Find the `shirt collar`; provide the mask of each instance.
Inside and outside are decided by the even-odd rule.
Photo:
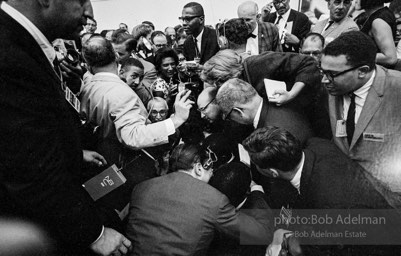
[[[56,58],[56,54],[54,49],[52,45],[40,30],[27,18],[21,13],[17,10],[5,2],[3,2],[5,1],[1,2],[1,9],[6,13],[9,15],[17,22],[21,25],[31,34],[34,39],[39,45],[49,61],[52,66],[53,66],[53,62]]]
[[[373,83],[376,73],[376,71],[374,70],[370,79],[361,87],[355,91],[353,92],[357,97],[364,98],[367,94],[370,88]]]
[[[254,128],[256,129],[259,122],[262,108],[263,104],[263,100],[262,100],[259,106],[254,119],[253,124]]]
[[[291,181],[290,182],[298,191],[299,194],[300,192],[300,185],[302,172],[304,164],[305,159],[305,155],[302,151],[302,156],[300,164],[295,175]]]
[[[291,9],[291,7],[286,13],[282,15],[283,20],[286,21],[288,20]],[[279,17],[278,13],[277,14]]]
[[[197,41],[200,42],[201,42],[202,36],[204,31],[204,27],[202,30],[196,38]]]

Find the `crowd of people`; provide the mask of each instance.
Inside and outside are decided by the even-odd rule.
[[[14,241],[4,238],[0,239],[0,255],[401,255],[401,241],[383,242],[383,236],[398,237],[400,229],[401,187],[401,68],[396,49],[396,18],[384,4],[386,0],[326,0],[330,16],[313,24],[306,15],[290,8],[290,0],[275,0],[260,9],[254,1],[245,1],[238,6],[237,16],[210,27],[201,4],[192,1],[183,6],[180,25],[169,24],[162,30],[156,30],[151,21],[145,21],[130,30],[124,22],[115,29],[97,32],[97,22],[89,0],[58,1],[0,0],[0,134],[0,230],[1,236],[19,234]],[[322,241],[316,243],[297,237],[297,226],[277,225],[276,218],[296,210],[351,210],[387,210],[395,215],[383,233],[370,233],[370,242],[351,243],[340,239],[333,243]],[[116,166],[124,177],[124,183],[99,199],[93,200],[82,184],[99,175],[110,166]],[[353,5],[359,11],[357,17],[352,16]]]

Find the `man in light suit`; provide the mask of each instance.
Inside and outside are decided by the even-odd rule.
[[[326,44],[338,37],[341,33],[354,30],[359,30],[358,25],[348,15],[349,10],[352,4],[352,0],[341,0],[343,1],[335,0],[328,0],[328,8],[330,12],[330,17],[326,19],[319,21],[315,25],[310,31],[321,34],[325,39]]]
[[[347,155],[367,170],[370,174],[383,183],[393,192],[398,193],[398,203],[401,190],[401,166],[399,160],[401,152],[401,106],[400,102],[401,98],[401,73],[375,65],[375,44],[369,37],[358,31],[345,32],[327,46],[323,52],[321,66],[321,70],[324,75],[322,81],[329,93],[329,108],[332,131],[335,144]]]
[[[280,32],[286,31],[284,34],[280,33],[280,38],[283,42],[282,47],[284,52],[298,52],[299,50],[300,42],[310,30],[311,26],[311,23],[306,15],[300,12],[291,9],[289,4],[291,0],[273,0],[273,4],[276,10],[274,13],[270,13],[272,6],[267,4],[262,10],[262,20],[265,22],[269,22],[274,24],[278,26]]]
[[[258,21],[258,6],[255,2],[251,1],[247,1],[239,5],[237,12],[239,18],[243,18],[249,25],[251,29],[250,33],[248,36],[246,47],[246,51],[250,53],[250,55],[256,55],[266,51],[275,51],[282,52],[279,36],[278,30],[273,24],[266,22],[262,22]]]
[[[113,252],[125,254],[130,244],[129,240],[113,229],[107,227],[89,195],[82,187],[81,182],[83,156],[78,129],[80,122],[78,113],[64,97],[66,88],[63,87],[57,62],[54,62],[56,54],[51,42],[58,38],[72,39],[77,38],[88,18],[94,18],[90,1],[75,0],[67,1],[55,1],[10,0],[0,2],[1,7],[0,14],[0,130],[1,137],[0,144],[0,214],[6,213],[14,217],[23,217],[38,224],[47,231],[57,242],[58,256],[69,252],[73,255],[89,254],[87,247],[97,254],[109,255]]]
[[[184,55],[187,61],[195,60],[202,64],[212,57],[219,49],[216,32],[215,30],[207,27],[205,27],[205,17],[203,7],[198,3],[194,2],[190,2],[183,7],[182,16],[180,18],[183,23],[184,30],[188,36],[184,43],[183,50]]]
[[[89,39],[83,47],[83,55],[89,67],[90,72],[94,74],[90,82],[83,85],[80,96],[81,98],[81,112],[86,116],[88,121],[98,126],[101,141],[109,141],[111,145],[115,145],[120,149],[113,152],[105,153],[100,150],[109,163],[119,163],[119,154],[124,147],[132,150],[136,150],[168,143],[168,136],[174,134],[176,129],[186,121],[193,103],[192,101],[187,100],[190,92],[183,91],[177,95],[175,106],[175,115],[164,121],[156,123],[150,124],[147,111],[140,99],[134,91],[117,76],[117,64],[115,56],[115,52],[110,42],[99,36],[96,36]]]
[[[228,235],[243,244],[264,244],[272,239],[272,223],[270,217],[271,213],[266,203],[262,201],[259,210],[253,210],[246,214],[236,210],[227,197],[207,183],[214,173],[213,164],[217,161],[215,153],[211,149],[206,149],[194,144],[180,144],[174,150],[170,158],[170,167],[173,173],[146,181],[138,185],[132,192],[127,230],[127,236],[133,241],[134,255],[205,255],[215,232],[220,231]]]

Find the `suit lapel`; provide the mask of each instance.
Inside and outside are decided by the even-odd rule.
[[[200,56],[199,56],[201,60],[202,64],[203,62],[203,58],[205,54],[204,54],[206,49],[207,41],[209,37],[210,30],[206,27],[204,27],[204,31],[202,35],[201,47],[200,52]]]
[[[261,112],[259,120],[257,127],[258,128],[263,128],[264,126],[265,121],[268,115],[268,111],[269,105],[268,107],[268,102],[266,102],[263,98],[263,103]]]
[[[367,126],[369,122],[380,106],[381,105],[385,82],[385,75],[384,70],[376,66],[376,76],[370,89],[366,100],[357,123],[356,124],[354,135],[351,144],[350,148],[351,150]]]
[[[41,66],[43,70],[49,74],[54,79],[57,84],[61,85],[61,82],[59,78],[56,74],[52,66],[43,51],[35,40],[29,32],[21,25],[6,13],[0,9],[0,22],[5,25],[6,28],[13,28],[9,30],[12,38],[18,38],[18,40],[14,40],[14,42],[20,45],[22,49],[26,49],[26,52],[36,61],[38,66]]]

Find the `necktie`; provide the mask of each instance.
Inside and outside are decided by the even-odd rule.
[[[335,22],[333,20],[329,20],[328,24],[327,24],[325,29],[323,30],[325,31]]]
[[[200,57],[200,52],[197,44],[197,40],[198,39],[194,38],[195,47],[195,51],[196,55],[195,53],[196,57],[200,58],[198,57]]]
[[[355,94],[352,93],[348,96],[351,98],[351,102],[348,111],[346,123],[346,130],[349,146],[351,143],[355,128]]]
[[[276,25],[278,25],[280,21],[282,18],[282,17],[283,16],[279,15],[277,20],[275,24]]]

